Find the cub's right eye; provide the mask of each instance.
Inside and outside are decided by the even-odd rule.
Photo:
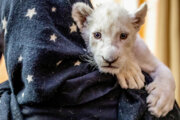
[[[94,38],[97,39],[101,39],[102,36],[100,32],[96,32],[94,33],[93,34]]]

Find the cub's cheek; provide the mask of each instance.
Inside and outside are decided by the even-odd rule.
[[[101,66],[103,61],[102,60],[100,57],[95,57],[95,61],[98,66]]]
[[[94,55],[99,54],[100,53],[100,49],[99,51],[97,44],[92,45],[90,47],[91,51],[93,54]]]
[[[98,45],[98,41],[93,39],[91,39],[90,42],[90,46],[92,47],[96,47],[96,49]]]

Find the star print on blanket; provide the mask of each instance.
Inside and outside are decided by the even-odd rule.
[[[102,74],[96,69],[92,70],[88,63],[79,58],[81,56],[87,54],[86,47],[77,27],[71,16],[72,5],[76,2],[81,1],[90,4],[89,0],[0,0],[0,27],[4,34],[5,46],[5,56],[9,80],[6,82],[0,85],[0,120],[23,120],[27,119],[32,120],[110,120],[121,120],[123,116],[126,116],[127,109],[130,105],[135,109],[128,109],[130,117],[126,120],[134,120],[138,118],[151,120],[155,118],[150,115],[146,109],[145,99],[147,95],[144,89],[139,91],[127,90],[122,90],[116,82],[116,78],[108,74]],[[151,81],[147,74],[146,76],[146,81]],[[171,115],[172,116],[178,115],[174,111]],[[130,112],[136,112],[133,114]]]

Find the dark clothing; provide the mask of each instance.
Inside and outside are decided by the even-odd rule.
[[[80,120],[135,120],[139,119],[152,120],[156,119],[148,113],[145,101],[147,94],[145,90],[122,90],[118,84],[116,78],[108,74],[103,74],[96,70],[92,70],[88,63],[80,59],[82,55],[87,54],[85,44],[80,35],[79,31],[75,32],[70,29],[74,22],[71,17],[72,4],[76,1],[82,1],[90,4],[89,0],[0,0],[0,21],[4,20],[0,24],[2,31],[8,30],[4,37],[5,41],[5,58],[9,77],[9,81],[0,85],[0,120]],[[168,120],[172,117],[178,120],[179,116],[179,108],[175,105],[174,110],[166,117]],[[146,74],[146,82],[150,82],[151,78]],[[5,24],[7,20],[7,25]]]

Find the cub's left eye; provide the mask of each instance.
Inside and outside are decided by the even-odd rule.
[[[120,35],[120,39],[123,40],[127,39],[128,35],[127,33],[121,33]]]
[[[99,39],[101,39],[102,36],[100,32],[95,32],[94,34],[93,32],[94,38]]]

